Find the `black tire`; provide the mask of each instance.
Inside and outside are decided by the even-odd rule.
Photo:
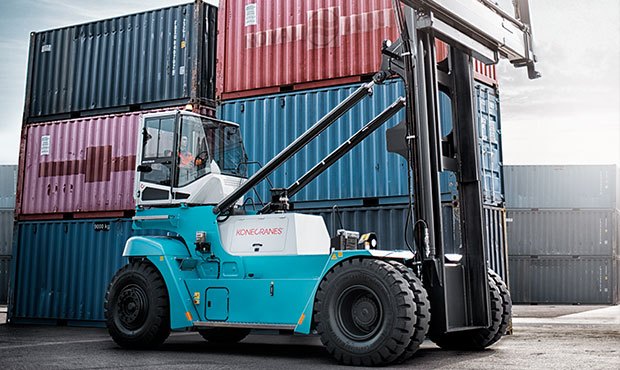
[[[509,325],[512,318],[512,302],[509,290],[506,284],[500,276],[492,270],[489,270],[489,274],[490,278],[494,281],[499,290],[502,301],[502,308],[501,321],[500,326],[498,332],[488,345],[492,345],[501,339],[501,337],[505,335]]]
[[[443,349],[454,350],[479,351],[484,349],[492,344],[499,331],[502,320],[502,300],[500,291],[493,279],[489,275],[489,289],[491,308],[491,324],[488,328],[471,330],[461,332],[443,333],[444,334],[431,333],[430,339]]]
[[[409,359],[418,351],[419,347],[424,341],[429,330],[430,312],[430,304],[428,299],[428,295],[422,283],[412,270],[397,261],[389,261],[389,263],[397,269],[409,283],[409,287],[414,296],[414,301],[416,305],[415,315],[416,317],[416,323],[414,328],[414,332],[411,337],[409,343],[401,356],[395,362],[399,362],[405,361]]]
[[[122,347],[132,349],[144,349],[156,347],[162,344],[170,334],[169,303],[168,295],[165,283],[158,270],[151,264],[145,261],[138,261],[127,264],[118,271],[112,279],[106,293],[104,307],[106,325],[111,336],[116,343]]]
[[[341,364],[372,366],[389,364],[399,358],[405,350],[414,332],[415,320],[415,301],[408,283],[400,272],[387,262],[375,259],[356,258],[346,260],[329,271],[321,282],[316,295],[314,310],[314,317],[317,332],[328,351]]]
[[[211,328],[199,330],[200,335],[206,340],[211,343],[216,344],[233,344],[238,342],[242,340],[250,333],[250,329],[236,328]]]

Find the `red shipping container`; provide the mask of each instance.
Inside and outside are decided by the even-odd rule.
[[[116,217],[125,217],[135,209],[133,194],[137,137],[141,116],[148,113],[188,108],[186,107],[171,107],[171,108],[87,117],[25,125],[22,129],[16,199],[16,217],[20,220],[33,220],[67,218]],[[208,116],[214,116],[215,111],[207,107],[193,105],[193,111]]]
[[[37,218],[51,218],[53,214],[74,213],[95,213],[130,210],[134,208],[133,194],[137,136],[141,112],[135,112],[126,114],[89,117],[26,126],[26,144],[24,160],[24,177],[20,195],[21,200],[18,210],[18,217],[25,215],[33,215]]]
[[[221,0],[218,18],[218,37],[216,97],[221,100],[275,93],[282,91],[311,88],[357,82],[361,76],[371,75],[379,69],[381,61],[380,47],[384,39],[395,40],[398,36],[391,0],[324,0],[320,1],[294,0]],[[495,83],[495,68],[476,63],[476,77],[483,77],[483,82]],[[447,51],[445,45],[438,47],[438,60],[444,59]]]

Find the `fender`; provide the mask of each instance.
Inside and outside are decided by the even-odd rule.
[[[123,254],[124,257],[146,257],[157,269],[163,278],[166,285],[169,299],[170,319],[170,325],[171,329],[180,329],[194,326],[193,322],[198,316],[185,287],[182,281],[185,274],[179,267],[179,259],[191,258],[190,252],[185,244],[178,240],[170,237],[140,236],[132,237],[127,240]]]
[[[336,265],[343,262],[345,260],[356,257],[362,257],[366,258],[373,257],[379,259],[393,259],[403,261],[411,259],[415,256],[411,251],[392,251],[370,250],[350,250],[348,251],[336,251],[332,252],[323,269],[309,298],[294,330],[295,333],[304,334],[310,334],[313,317],[313,311],[316,293],[320,284],[327,273]]]
[[[166,255],[186,258],[191,257],[187,248],[181,241],[169,237],[155,236],[136,236],[128,238],[123,253],[123,257],[136,257],[159,256],[164,256]]]

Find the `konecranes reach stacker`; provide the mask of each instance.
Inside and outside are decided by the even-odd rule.
[[[246,180],[245,169],[247,162],[237,125],[181,111],[144,115],[137,158],[135,230],[168,230],[170,236],[141,236],[128,239],[123,255],[130,261],[111,280],[105,299],[106,324],[113,339],[125,348],[149,348],[163,343],[172,330],[196,330],[209,342],[232,343],[242,340],[252,329],[319,336],[329,352],[341,363],[356,365],[384,365],[410,358],[427,336],[442,348],[478,350],[497,342],[505,332],[511,316],[511,300],[505,283],[486,266],[477,135],[472,98],[472,56],[489,64],[506,57],[516,67],[526,66],[531,79],[539,76],[534,64],[528,0],[515,0],[513,12],[486,0],[394,0],[394,13],[402,35],[395,43],[384,42],[382,70]],[[405,109],[405,120],[387,131],[388,150],[406,157],[409,164],[411,221],[407,226],[414,240],[399,251],[380,250],[381,242],[373,235],[341,230],[331,239],[321,217],[289,212],[288,199],[400,110]],[[288,188],[273,189],[271,201],[259,211],[245,211],[243,196],[362,99],[372,93],[373,86],[394,75],[404,80],[405,94]],[[444,169],[457,173],[461,218],[462,254],[456,255],[443,251],[439,174]],[[448,137],[440,137],[438,102],[439,90],[451,97],[454,127]],[[437,65],[435,59],[435,37],[451,45],[448,60]],[[364,181],[362,167],[358,181]]]

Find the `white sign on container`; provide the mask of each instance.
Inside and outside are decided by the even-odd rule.
[[[257,25],[257,7],[256,3],[252,3],[254,4],[247,4],[245,7],[245,26],[250,26]]]
[[[48,155],[50,154],[51,140],[50,141],[51,137],[50,135],[45,135],[41,136],[41,143],[40,154],[41,156]]]

